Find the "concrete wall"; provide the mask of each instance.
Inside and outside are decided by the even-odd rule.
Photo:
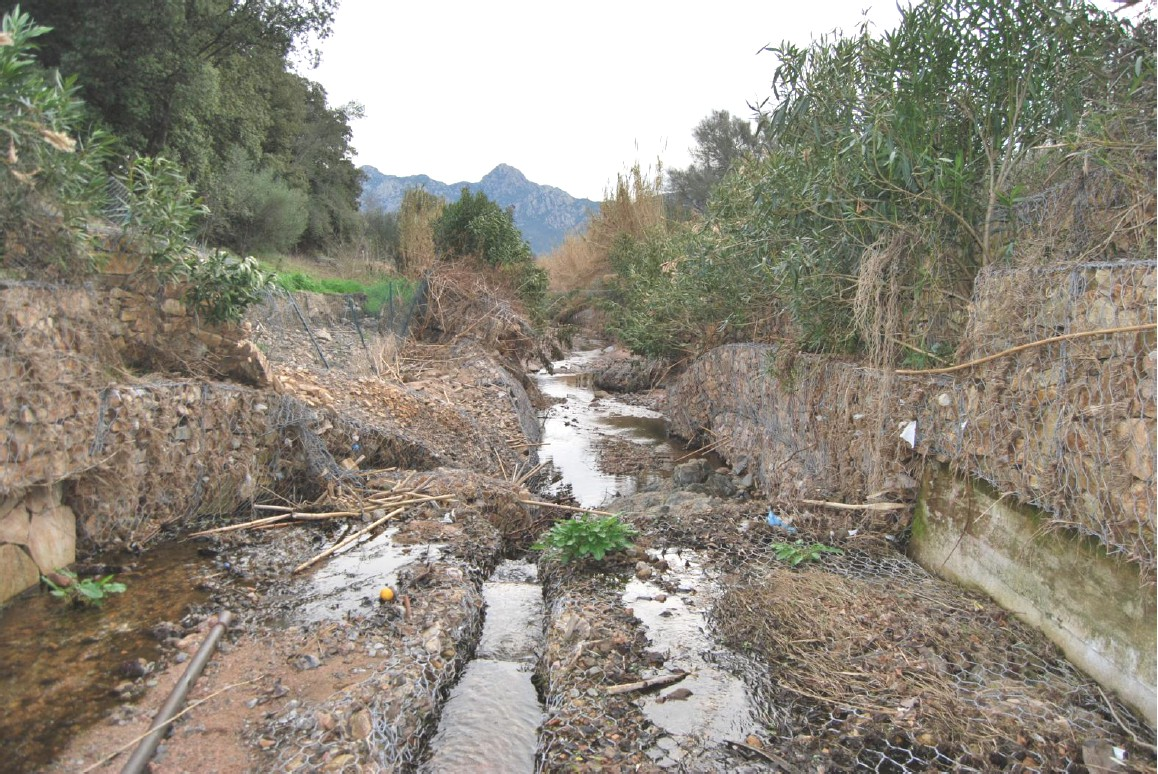
[[[916,505],[910,553],[927,570],[965,586],[977,588],[1048,636],[1063,650],[1069,660],[1116,693],[1153,725],[1158,721],[1158,618],[1154,590],[1140,580],[1138,569],[1119,558],[1111,557],[1092,539],[1040,529],[1044,514],[998,494],[986,484],[956,475],[940,465],[929,467]]]

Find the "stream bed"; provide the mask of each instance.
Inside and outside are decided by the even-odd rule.
[[[431,759],[421,770],[430,774],[445,772],[530,772],[534,770],[538,730],[543,718],[543,710],[531,678],[543,646],[543,601],[535,564],[507,559],[484,585],[486,616],[482,636],[474,658],[468,665],[443,708],[438,731],[431,743]]]
[[[0,742],[5,752],[4,772],[35,771],[46,765],[69,736],[101,719],[127,699],[132,679],[148,674],[161,654],[161,639],[184,634],[174,616],[180,617],[192,606],[207,602],[209,596],[202,584],[211,566],[192,543],[171,543],[139,556],[115,554],[102,557],[103,563],[126,567],[116,578],[127,585],[127,592],[108,599],[100,608],[76,609],[43,592],[24,595],[0,610]]]

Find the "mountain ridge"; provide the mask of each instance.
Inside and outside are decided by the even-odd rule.
[[[504,208],[514,207],[514,222],[530,245],[534,255],[545,255],[560,245],[567,234],[582,230],[590,213],[598,211],[599,203],[588,199],[577,198],[556,187],[531,182],[519,169],[501,162],[477,182],[462,181],[448,185],[423,174],[407,176],[386,175],[370,164],[359,167],[366,176],[359,203],[363,210],[379,209],[389,212],[398,210],[406,189],[420,187],[451,202],[457,201],[464,186],[473,193],[480,191]]]

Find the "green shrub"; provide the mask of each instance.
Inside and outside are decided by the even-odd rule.
[[[83,103],[77,98],[79,88],[73,78],[61,79],[58,74],[44,70],[36,61],[34,39],[48,32],[49,28],[37,25],[18,7],[4,14],[0,28],[5,44],[0,46],[0,232],[5,238],[0,247],[3,264],[27,267],[54,266],[59,270],[92,269],[91,254],[87,247],[87,221],[101,211],[106,201],[107,176],[104,167],[111,156],[111,138],[100,131],[82,135],[78,130],[85,120]]]
[[[308,194],[301,190],[292,188],[272,170],[258,168],[240,148],[232,151],[214,203],[214,217],[210,234],[241,253],[287,252],[295,246],[309,225]]]
[[[195,221],[208,212],[176,163],[160,157],[139,157],[131,160],[123,174],[117,177],[124,186],[126,199],[123,203],[126,215],[122,226],[124,234],[136,248],[148,256],[152,269],[164,280],[179,278],[187,274],[188,265],[194,254],[192,240]]]
[[[577,561],[589,557],[601,561],[606,554],[632,547],[631,538],[636,535],[636,529],[622,522],[617,516],[597,517],[588,514],[584,514],[557,523],[533,545],[531,549],[545,551],[548,556],[557,556],[565,562]]]
[[[249,306],[263,298],[270,284],[270,276],[261,269],[254,257],[239,258],[224,251],[218,251],[205,259],[194,259],[188,264],[189,287],[186,293],[186,299],[195,310],[213,322],[232,322],[238,320]]]

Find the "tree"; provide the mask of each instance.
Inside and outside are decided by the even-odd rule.
[[[434,238],[436,247],[447,257],[475,256],[493,265],[508,265],[531,262],[533,258],[529,245],[513,221],[513,210],[504,210],[480,191],[475,193],[464,187],[459,200],[447,206],[435,226]]]
[[[328,108],[323,87],[293,73],[288,57],[328,34],[337,0],[31,0],[37,16],[56,29],[44,37],[41,62],[78,77],[86,87],[83,94],[98,121],[120,135],[128,152],[165,155],[178,161],[216,215],[210,232],[231,245],[248,240],[248,236],[224,233],[239,220],[225,209],[238,181],[229,165],[240,157],[253,173],[266,176],[261,186],[271,191],[270,180],[307,199],[307,224],[296,247],[319,251],[361,233],[357,202],[361,180],[352,160],[350,120],[361,116],[359,105]]]
[[[683,170],[672,170],[668,173],[670,189],[677,206],[703,213],[706,207],[711,190],[724,176],[738,159],[755,150],[756,140],[748,121],[731,115],[725,110],[716,110],[698,124],[693,134],[697,144],[692,150],[693,164]]]
[[[434,243],[446,259],[474,257],[497,268],[506,275],[521,299],[525,302],[532,317],[541,318],[548,283],[546,271],[535,263],[532,250],[513,221],[513,208],[505,211],[482,192],[472,194],[467,188],[463,188],[459,200],[446,206],[435,224]]]

